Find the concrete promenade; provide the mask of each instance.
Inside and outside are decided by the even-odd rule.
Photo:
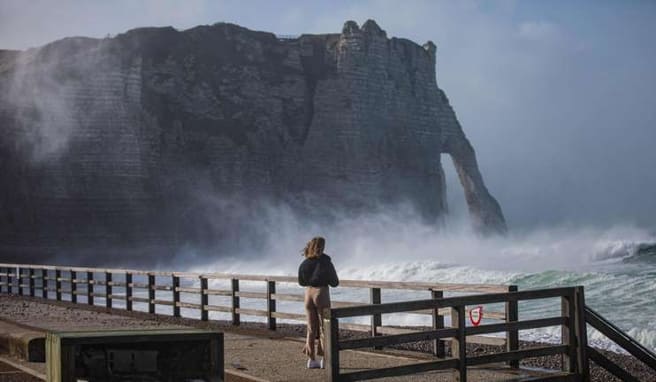
[[[22,297],[1,295],[0,300],[0,348],[3,340],[24,332],[32,336],[40,331],[44,333],[50,330],[97,330],[137,328],[141,329],[154,328],[159,329],[189,327],[215,329],[225,332],[225,368],[227,381],[328,381],[325,370],[309,370],[305,368],[305,357],[301,352],[303,339],[256,329],[246,323],[236,328],[216,322],[203,322],[191,319],[179,319],[143,313],[128,313],[123,311],[58,302],[52,302]],[[411,352],[389,351],[344,351],[341,355],[341,369],[345,372],[404,365],[430,359],[424,354]],[[546,375],[538,371],[513,371],[500,364],[498,367],[470,368],[468,377],[470,381],[513,381]],[[426,373],[414,376],[379,379],[386,381],[455,381],[455,373],[449,371]],[[22,361],[19,355],[8,355],[5,350],[5,359],[45,379],[45,363]]]

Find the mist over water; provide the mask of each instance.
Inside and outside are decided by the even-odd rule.
[[[258,253],[232,254],[220,257],[204,256],[190,249],[180,256],[201,260],[188,269],[194,271],[286,275],[294,277],[301,259],[300,252],[307,240],[318,234],[327,238],[326,253],[331,256],[341,278],[396,281],[419,281],[441,283],[470,283],[517,284],[520,290],[550,287],[582,285],[586,288],[586,303],[650,348],[656,350],[656,324],[649,318],[656,315],[653,298],[656,287],[656,234],[652,231],[633,225],[620,225],[604,228],[590,228],[567,226],[537,229],[521,233],[512,232],[505,236],[482,237],[472,232],[466,224],[453,224],[439,227],[423,224],[409,208],[401,207],[390,213],[338,219],[332,224],[309,223],[283,209],[270,209],[264,219],[267,223],[264,251]],[[520,303],[520,318],[543,317],[553,312],[554,305]],[[559,329],[521,331],[522,338],[528,340],[559,341]],[[336,288],[334,300],[367,302],[366,296],[350,288]],[[388,322],[394,324],[429,324],[424,316],[392,317]],[[383,294],[383,300],[415,299],[429,297],[412,293]],[[597,346],[618,350],[612,344],[591,331],[591,342]]]

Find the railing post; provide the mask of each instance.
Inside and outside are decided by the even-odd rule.
[[[240,325],[240,316],[238,310],[240,307],[240,300],[238,295],[239,289],[239,279],[231,279],[232,293],[232,323],[235,327]]]
[[[132,299],[133,291],[133,286],[132,273],[127,272],[125,275],[126,301],[126,310],[128,311],[132,311],[133,309],[133,303]]]
[[[273,315],[276,311],[276,300],[272,297],[276,292],[276,286],[275,281],[267,281],[267,314],[268,330],[276,330],[276,319]]]
[[[112,306],[113,280],[112,274],[110,271],[106,271],[105,274],[105,288],[106,304],[106,308],[111,310]]]
[[[23,269],[19,267],[17,269],[17,277],[16,275],[18,294],[19,296],[23,296],[23,273],[22,275]]]
[[[561,326],[562,330],[561,340],[563,345],[568,345],[567,353],[563,354],[562,366],[562,370],[567,372],[576,373],[577,369],[577,364],[576,355],[577,355],[575,330],[576,326],[575,317],[574,292],[574,288],[572,288],[572,292],[562,296],[561,298],[562,316],[567,318],[566,325]]]
[[[180,293],[179,289],[180,285],[180,278],[174,274],[172,276],[172,294],[173,312],[173,316],[176,317],[180,317],[180,308],[179,304],[180,300]]]
[[[61,279],[61,270],[56,268],[55,273],[55,282],[56,300],[61,302],[62,298]]]
[[[374,337],[379,335],[378,331],[378,327],[382,326],[382,314],[375,314],[371,316],[371,336]],[[381,304],[381,288],[370,288],[370,304]],[[380,346],[375,346],[373,350],[379,350],[383,348]]]
[[[505,303],[505,310],[506,322],[514,322],[518,321],[518,300],[510,300]],[[506,332],[506,350],[510,352],[515,351],[519,349],[519,335],[518,330],[514,329]],[[513,361],[508,361],[508,365],[512,368],[517,369],[519,368],[519,360],[511,360]],[[519,291],[517,285],[508,285],[508,293]]]
[[[12,294],[13,290],[13,280],[11,274],[14,273],[15,269],[16,268],[9,267],[7,268],[6,269],[7,274],[6,279],[7,294]]]
[[[28,271],[29,282],[28,280],[29,287],[29,293],[30,297],[34,297],[35,295],[35,287],[34,270],[35,269],[31,268]]]
[[[584,286],[579,286],[575,288],[575,303],[576,307],[575,311],[576,319],[576,330],[575,330],[577,341],[577,348],[578,370],[581,375],[582,382],[590,382],[590,369],[587,351],[587,325],[585,317],[585,309]]]
[[[456,339],[452,340],[452,357],[459,359],[457,381],[462,382],[467,382],[467,370],[466,347],[466,343],[465,328],[466,324],[465,315],[465,306],[452,307],[452,326],[456,325],[457,331]]]
[[[87,301],[88,305],[94,305],[94,273],[92,272],[87,272],[87,279],[86,277],[87,283]]]
[[[71,287],[71,302],[73,303],[77,303],[77,272],[73,270],[70,271]]]
[[[156,312],[155,307],[155,303],[154,303],[156,296],[156,282],[155,275],[153,274],[148,274],[148,302],[149,312],[150,314],[154,314]]]
[[[9,268],[2,267],[1,269],[0,267],[0,273],[2,274],[0,277],[0,282],[2,282],[2,284],[0,286],[0,293],[2,293],[4,289],[6,292],[8,284],[7,277],[7,276],[9,272]]]
[[[41,269],[41,276],[42,294],[42,298],[47,299],[48,299],[48,292],[49,285],[48,274],[48,270],[46,269]]]
[[[439,308],[435,307],[432,313],[432,324],[433,330],[444,329],[444,317],[439,314]],[[439,339],[435,339],[433,343],[433,353],[436,357],[441,358],[445,358],[445,344],[443,340]],[[439,299],[443,298],[443,291],[431,290],[431,295],[432,299]]]
[[[335,382],[339,381],[340,375],[339,343],[339,326],[338,319],[333,317],[332,311],[328,308],[324,312],[324,331],[325,329],[324,338],[326,339],[325,354],[328,358],[324,364],[330,381]]]
[[[201,321],[207,321],[209,317],[209,313],[206,307],[209,305],[208,284],[208,280],[206,277],[200,276],[200,286],[201,308],[200,306],[201,312]]]

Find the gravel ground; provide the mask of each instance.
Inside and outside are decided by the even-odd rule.
[[[81,310],[102,313],[109,313],[104,307],[92,307],[84,305],[73,305],[69,303],[47,301],[49,305],[44,305],[45,300],[12,296],[0,295],[0,317],[20,322],[26,325],[40,327],[49,327],[53,325],[62,330],[85,328],[107,328],[134,327],[136,318],[141,320],[140,327],[160,328],[179,327],[180,325],[211,329],[228,329],[233,332],[247,334],[265,334],[271,337],[305,337],[305,325],[279,324],[276,332],[268,331],[263,323],[244,322],[238,327],[233,327],[229,321],[215,321],[203,322],[195,319],[179,318],[113,309],[111,319],[103,314],[96,317],[87,313],[80,313]],[[656,381],[656,374],[641,362],[630,356],[601,350],[604,355],[643,381]],[[524,366],[559,370],[561,363],[561,356],[549,356],[523,360],[520,364]],[[488,345],[468,344],[467,353],[471,355],[482,355],[502,351],[501,347]],[[621,381],[591,362],[592,381]],[[417,342],[397,347],[401,349],[430,353],[431,345],[427,342]],[[367,336],[366,332],[340,331],[340,338],[361,338]],[[545,345],[544,344],[531,342],[520,342],[520,349]],[[56,323],[48,323],[48,316],[60,316]],[[22,299],[21,304],[16,304],[16,299]],[[62,321],[62,316],[70,318]]]

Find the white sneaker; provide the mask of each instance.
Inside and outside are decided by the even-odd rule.
[[[310,369],[317,369],[321,367],[321,365],[318,361],[310,359],[308,359],[307,364],[307,368]]]
[[[324,361],[325,358],[323,356],[320,361],[320,368],[323,369],[325,368]]]

